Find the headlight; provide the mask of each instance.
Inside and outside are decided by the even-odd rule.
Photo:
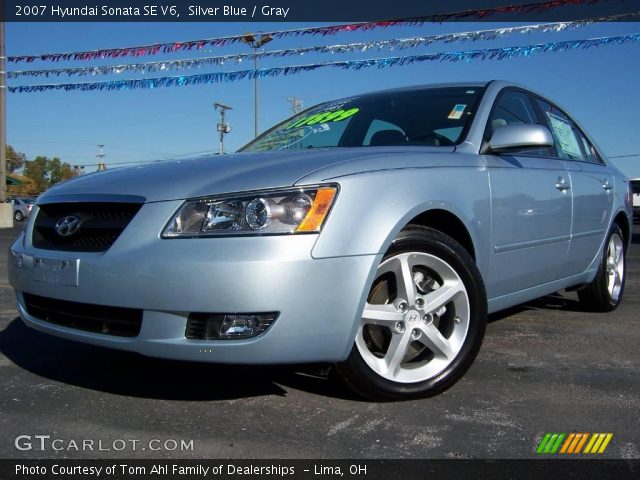
[[[162,238],[172,238],[202,236],[246,234],[282,234],[319,232],[337,195],[337,186],[328,186],[280,190],[206,198],[186,201],[165,228],[162,234]]]

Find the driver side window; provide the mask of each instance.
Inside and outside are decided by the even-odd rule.
[[[494,107],[488,122],[487,129],[487,139],[491,138],[496,129],[502,126],[518,124],[538,124],[536,112],[527,94],[520,91],[507,91],[499,97]],[[551,156],[551,150],[546,147],[541,149],[531,149],[522,151],[522,154],[536,156]]]

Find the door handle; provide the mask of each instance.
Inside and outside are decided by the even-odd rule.
[[[608,179],[605,179],[602,186],[603,189],[608,192],[612,190],[613,189],[613,185],[610,184]]]
[[[569,183],[567,183],[564,177],[559,177],[557,182],[556,182],[555,186],[559,191],[563,192],[570,189],[571,188]]]

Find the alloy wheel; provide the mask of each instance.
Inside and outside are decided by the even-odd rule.
[[[622,238],[616,233],[613,233],[610,238],[607,249],[606,267],[607,281],[607,289],[612,300],[617,301],[620,296],[624,279],[624,247]]]
[[[356,345],[363,359],[372,370],[385,379],[401,383],[421,382],[437,376],[451,364],[463,346],[469,328],[470,316],[469,296],[462,280],[453,267],[436,256],[420,252],[409,252],[396,255],[382,262],[378,268],[377,275],[367,300],[356,338]]]

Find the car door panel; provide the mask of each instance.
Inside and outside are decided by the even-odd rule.
[[[605,165],[592,164],[587,162],[571,162],[570,171],[574,199],[568,272],[570,274],[579,273],[587,269],[595,257],[606,235],[612,212],[614,185],[614,180],[613,176]]]
[[[492,248],[487,289],[490,298],[511,293],[561,278],[564,274],[568,256],[572,207],[570,177],[562,161],[550,158],[519,156],[497,156],[487,155],[485,159],[488,168],[492,200]]]
[[[552,148],[536,148],[512,154],[485,155],[490,180],[492,203],[490,270],[487,285],[488,294],[490,298],[509,294],[546,283],[563,277],[568,258],[572,210],[571,180],[564,161],[554,157],[556,151]],[[496,99],[485,129],[485,143],[489,141],[495,130],[505,125],[532,124],[544,123],[529,94],[523,90],[506,88]]]

